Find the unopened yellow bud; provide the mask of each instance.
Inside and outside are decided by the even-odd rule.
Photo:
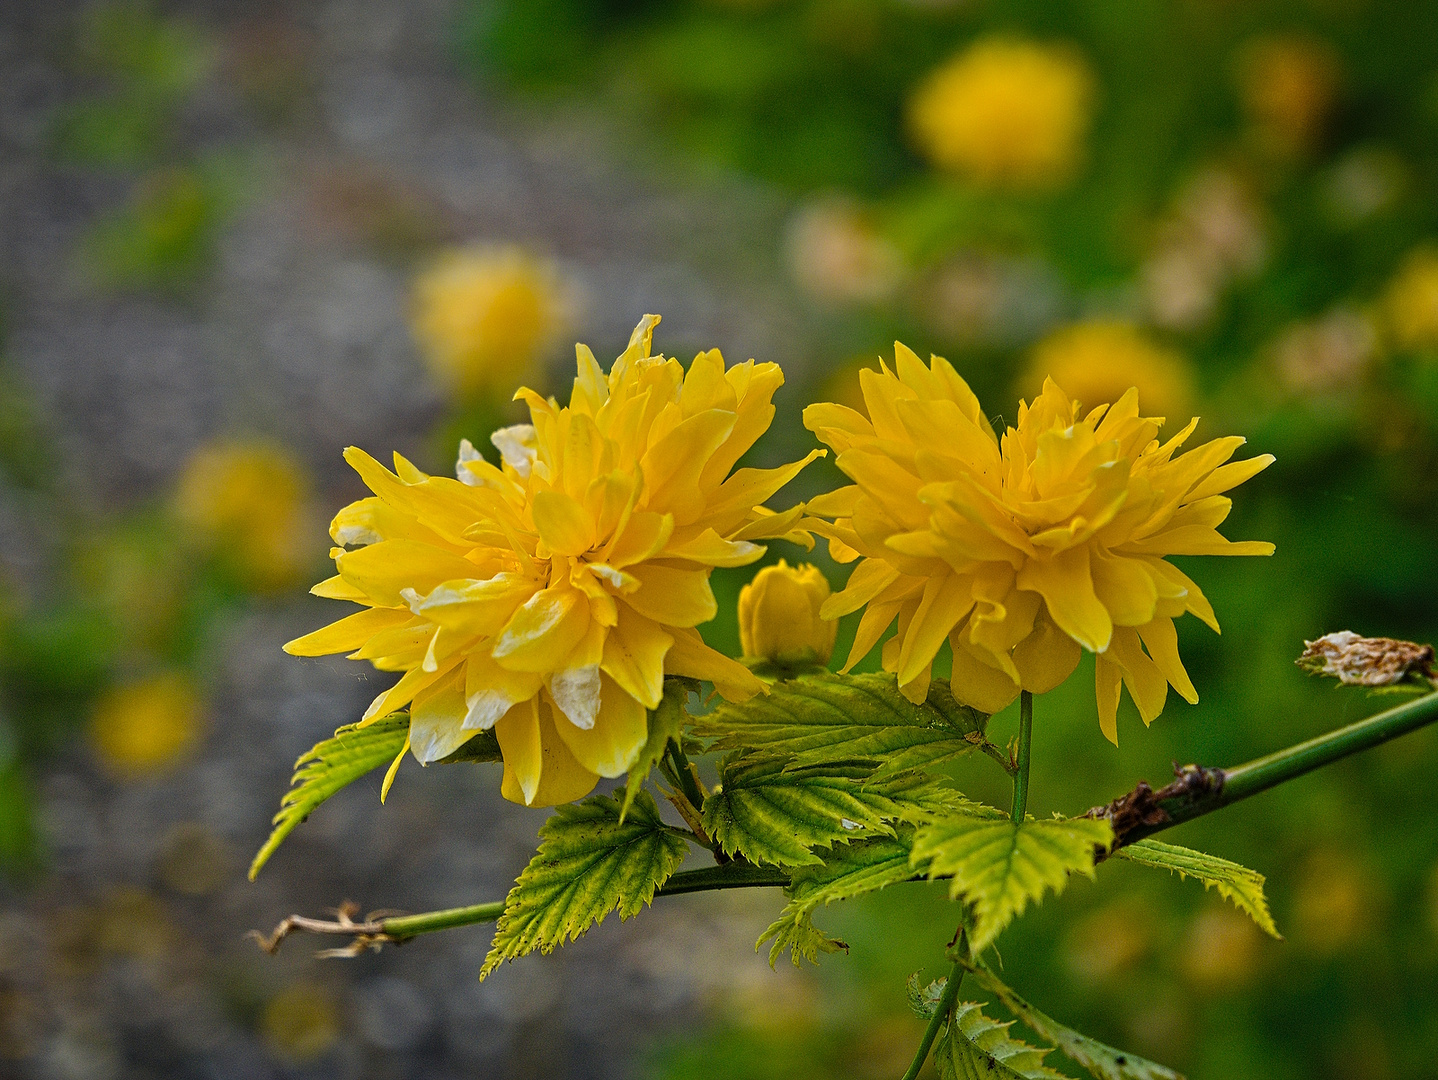
[[[745,656],[785,663],[812,661],[826,664],[833,652],[837,623],[820,618],[820,608],[831,592],[828,581],[817,567],[808,564],[792,567],[782,560],[776,564],[761,569],[741,591],[738,604],[741,643]]]

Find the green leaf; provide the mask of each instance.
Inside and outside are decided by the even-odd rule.
[[[917,971],[909,977],[906,985],[907,997],[910,1008],[918,1018],[926,1021],[932,1019],[937,1009],[948,979],[940,977],[926,985],[921,984]]]
[[[788,948],[795,967],[801,966],[801,961],[806,959],[817,965],[819,953],[847,952],[849,947],[847,943],[839,939],[829,937],[813,925],[810,911],[802,911],[791,916],[783,917],[774,923],[756,943],[756,953],[768,939],[774,940],[768,957],[772,968],[780,955]]]
[[[479,763],[503,761],[497,737],[492,730],[478,731],[462,745],[446,757],[437,760],[436,764],[463,763],[468,762]]]
[[[1080,1033],[1054,1020],[1031,1005],[1003,982],[985,965],[981,962],[965,964],[973,978],[986,990],[994,994],[1004,1006],[1042,1039],[1054,1042],[1061,1051],[1101,1080],[1184,1080],[1182,1075],[1166,1067],[1106,1045]]]
[[[297,760],[291,788],[283,796],[280,810],[273,819],[274,829],[255,857],[249,870],[249,880],[254,880],[260,870],[284,839],[320,805],[341,789],[379,766],[390,763],[403,751],[408,737],[409,717],[404,713],[377,721],[367,726],[349,725],[339,728],[333,737],[314,746]]]
[[[665,682],[662,697],[658,707],[648,713],[648,736],[638,758],[628,771],[620,816],[623,821],[650,772],[663,756],[671,738],[680,739],[687,716],[684,706],[689,687],[682,681],[670,679]]]
[[[1009,820],[967,813],[920,826],[915,835],[911,859],[914,868],[924,868],[930,878],[952,876],[950,894],[972,906],[975,921],[969,932],[972,952],[978,955],[1032,901],[1038,902],[1049,888],[1061,893],[1073,871],[1093,877],[1095,849],[1112,843],[1112,828],[1107,821],[1088,819],[1029,819],[1019,826]]]
[[[1230,901],[1272,937],[1282,940],[1269,910],[1264,891],[1265,876],[1229,860],[1195,850],[1145,839],[1118,849],[1113,855],[1142,865],[1156,867],[1178,873],[1181,878],[1193,877],[1202,882],[1206,888],[1215,886],[1220,896]]]
[[[630,918],[651,902],[655,892],[683,861],[688,846],[665,826],[652,797],[641,791],[635,798],[626,819],[621,823],[622,795],[596,796],[582,803],[560,806],[540,829],[541,846],[506,898],[504,914],[498,919],[493,944],[479,974],[482,980],[501,963],[538,950],[548,953],[567,940],[574,940],[617,907],[622,920]]]
[[[721,783],[703,805],[704,831],[720,842],[725,854],[740,854],[753,863],[795,866],[819,864],[822,860],[811,849],[875,835],[893,835],[892,821],[926,819],[932,812],[955,809],[963,797],[938,779],[915,773],[869,782],[873,769],[868,763],[840,763],[786,770],[789,758],[758,755],[727,760],[721,771]]]
[[[791,898],[777,921],[768,928],[756,943],[756,950],[766,942],[774,941],[769,957],[771,967],[786,948],[790,949],[795,966],[799,965],[801,958],[816,960],[818,951],[835,951],[821,946],[810,951],[800,947],[813,942],[812,934],[819,934],[809,923],[810,915],[817,907],[881,889],[914,877],[909,862],[913,828],[901,824],[893,837],[878,837],[832,847],[821,864],[797,868],[785,893]],[[841,943],[831,942],[836,947],[842,947]]]
[[[826,674],[802,677],[772,686],[769,692],[742,703],[726,703],[694,721],[696,734],[716,739],[712,749],[757,751],[792,759],[792,769],[843,761],[870,760],[880,763],[876,775],[890,775],[951,760],[985,745],[984,732],[989,717],[957,702],[942,679],[933,681],[926,703],[914,706],[899,692],[893,674],[836,675]]]
[[[952,1020],[946,1026],[935,1047],[935,1060],[940,1080],[1069,1080],[1045,1065],[1042,1060],[1051,1050],[1036,1048],[1007,1036],[1012,1022],[1001,1023],[983,1015],[981,1004],[971,1003],[956,1003]]]

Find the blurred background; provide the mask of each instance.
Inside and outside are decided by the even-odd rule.
[[[904,342],[951,358],[999,422],[1050,373],[1088,405],[1137,385],[1147,414],[1205,417],[1199,437],[1238,433],[1279,462],[1240,492],[1228,535],[1276,541],[1272,560],[1189,560],[1225,627],[1179,626],[1201,704],[1171,703],[1150,731],[1122,711],[1118,751],[1097,732],[1090,664],[1037,705],[1033,810],[1077,813],[1183,761],[1232,765],[1388,705],[1306,681],[1291,664],[1305,638],[1340,629],[1430,641],[1438,636],[1438,8],[1405,0],[1048,0],[340,0],[225,4],[14,0],[0,7],[0,1075],[32,1078],[891,1077],[903,1072],[921,1030],[904,1005],[904,979],[938,976],[957,915],[940,890],[911,885],[820,915],[852,948],[814,968],[771,971],[750,945],[783,902],[771,891],[662,900],[642,918],[475,981],[489,933],[464,929],[347,962],[316,961],[302,939],[269,959],[241,935],[343,901],[412,911],[499,898],[532,852],[542,814],[502,803],[492,766],[404,767],[383,811],[374,776],[339,795],[291,838],[254,885],[243,878],[300,752],[357,716],[385,679],[355,662],[288,659],[280,644],[336,616],[304,590],[325,574],[326,520],[363,490],[339,457],[349,443],[448,472],[458,443],[520,419],[506,399],[520,381],[563,394],[575,339],[612,358],[642,313],[664,314],[655,347],[685,360],[701,347],[783,364],[789,382],[754,464],[788,461],[812,445],[797,416],[807,400],[856,400],[857,371]],[[1438,733],[1430,729],[1178,830],[1172,837],[1266,872],[1281,945],[1196,885],[1113,864],[1047,902],[1001,942],[1007,980],[1065,1022],[1204,1079],[1431,1078],[1438,1049]],[[750,571],[719,572],[711,644],[737,650],[733,603]],[[981,760],[954,770],[969,794],[1005,798]],[[826,463],[809,469],[786,499],[839,482]],[[837,588],[847,570],[813,555]]]

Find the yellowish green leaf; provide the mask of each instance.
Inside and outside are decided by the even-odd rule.
[[[1120,848],[1113,854],[1117,857],[1146,866],[1162,868],[1178,874],[1181,878],[1192,877],[1202,882],[1206,888],[1216,888],[1220,896],[1228,900],[1251,918],[1261,929],[1274,938],[1282,940],[1271,915],[1264,892],[1265,876],[1232,861],[1202,852],[1145,839]]]
[[[641,790],[621,823],[622,795],[592,797],[582,803],[560,806],[540,829],[541,846],[506,898],[504,913],[498,921],[492,946],[479,975],[488,976],[499,964],[534,951],[548,953],[567,940],[573,940],[617,908],[622,919],[630,918],[651,902],[655,892],[682,863],[688,846],[664,824],[652,797]]]
[[[284,839],[320,805],[341,789],[380,766],[390,764],[403,749],[408,738],[409,716],[401,713],[366,726],[349,725],[339,728],[333,737],[317,744],[297,760],[291,788],[282,797],[280,810],[273,819],[274,828],[250,865],[249,877],[252,881]]]
[[[915,834],[911,856],[911,867],[923,870],[930,878],[951,877],[950,893],[970,906],[975,920],[969,932],[972,951],[977,955],[1032,902],[1040,901],[1047,891],[1062,892],[1072,872],[1093,876],[1095,848],[1110,845],[1113,831],[1108,821],[1088,819],[1029,819],[1020,826],[1009,820],[964,813],[921,825]]]
[[[981,1004],[971,1003],[956,1003],[953,1016],[935,1046],[935,1060],[940,1080],[1068,1080],[1062,1075],[1047,1067],[1043,1062],[1050,1050],[1037,1048],[1009,1037],[1008,1030],[1013,1022],[1001,1023],[983,1015]]]
[[[716,740],[713,749],[755,752],[791,759],[791,769],[843,761],[868,760],[876,763],[876,775],[890,775],[951,760],[983,746],[987,716],[955,701],[946,683],[935,679],[925,704],[913,705],[899,692],[893,674],[836,675],[807,675],[772,686],[769,692],[740,703],[727,703],[694,721],[695,735]]]
[[[1184,1080],[1182,1075],[1166,1067],[1106,1045],[1063,1025],[1035,1008],[999,979],[981,960],[967,965],[972,978],[984,989],[994,994],[1004,1006],[1042,1039],[1053,1042],[1062,1052],[1101,1080]]]

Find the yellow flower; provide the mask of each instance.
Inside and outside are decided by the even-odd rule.
[[[705,646],[695,627],[717,613],[708,577],[714,567],[747,565],[764,554],[756,540],[780,537],[812,543],[798,525],[803,507],[775,514],[761,505],[822,451],[781,469],[729,471],[767,428],[775,411],[769,400],[784,379],[777,365],[746,363],[727,368],[717,349],[698,354],[687,373],[677,361],[649,354],[655,316],[645,316],[607,377],[582,344],[569,406],[522,389],[533,423],[499,430],[491,439],[502,455],[502,468],[487,464],[467,442],[461,445],[457,480],[428,476],[396,454],[394,474],[357,448],[344,455],[376,494],[342,510],[332,524],[334,552],[338,575],[315,587],[315,594],[362,603],[366,609],[285,646],[294,655],[342,652],[405,676],[373,701],[363,719],[370,722],[410,706],[410,750],[422,764],[447,756],[480,730],[494,728],[504,756],[504,797],[531,805],[549,805],[582,797],[602,777],[616,777],[631,767],[647,737],[647,710],[658,705],[665,673],[711,680],[725,697],[744,698],[762,686],[743,666]]]
[[[562,334],[569,319],[570,298],[555,266],[516,247],[478,247],[444,255],[414,281],[412,300],[412,328],[427,365],[445,388],[465,396],[503,392],[532,374],[537,363]]]
[[[1040,341],[1033,351],[1027,382],[1033,390],[1042,386],[1045,376],[1053,378],[1087,408],[1116,401],[1131,387],[1137,390],[1140,398],[1151,408],[1165,415],[1179,415],[1190,411],[1193,397],[1193,382],[1190,368],[1182,356],[1157,344],[1129,322],[1097,320],[1077,323],[1055,331]]]
[[[181,520],[219,553],[249,587],[274,591],[297,583],[310,563],[312,550],[308,537],[309,480],[301,464],[282,448],[259,442],[220,442],[202,446],[190,458],[178,482],[174,505]]]
[[[820,617],[820,609],[831,593],[828,581],[817,567],[807,564],[791,567],[782,558],[778,564],[762,568],[741,591],[738,603],[739,626],[742,649],[745,656],[785,663],[812,661],[827,664],[833,652],[837,623]]]
[[[830,553],[841,562],[863,557],[845,588],[824,605],[825,618],[837,618],[866,606],[846,669],[870,651],[897,618],[898,634],[883,645],[882,660],[911,701],[925,699],[934,660],[947,639],[951,647],[953,693],[984,712],[998,711],[1023,689],[1040,694],[1064,681],[1078,662],[1080,645],[1097,654],[1097,705],[1104,734],[1114,742],[1121,679],[1148,723],[1161,712],[1170,682],[1191,703],[1198,698],[1179,658],[1173,619],[1188,610],[1218,629],[1212,607],[1189,577],[1164,560],[1169,555],[1272,553],[1271,543],[1231,543],[1215,531],[1232,506],[1224,494],[1271,463],[1271,455],[1225,464],[1244,439],[1223,437],[1176,457],[1198,420],[1163,445],[1154,438],[1163,421],[1139,417],[1136,391],[1086,413],[1050,379],[1031,405],[1020,402],[1016,426],[997,439],[973,393],[948,362],[935,356],[928,368],[906,347],[896,343],[896,371],[860,372],[870,418],[833,404],[811,405],[804,423],[837,452],[837,465],[855,483],[809,502],[812,528],[830,540]]]
[[[1386,307],[1390,332],[1395,343],[1402,349],[1438,349],[1438,249],[1424,245],[1410,253],[1387,290]]]
[[[1091,116],[1094,87],[1091,72],[1081,56],[1068,47],[995,37],[980,40],[936,70],[921,85],[910,102],[909,123],[920,149],[934,164],[985,185],[1024,188],[1053,187],[1067,180],[1077,168]]]
[[[201,699],[188,679],[179,673],[164,673],[132,684],[110,688],[96,705],[91,722],[92,741],[102,761],[111,771],[124,776],[136,776],[167,771],[186,756],[198,740],[202,726]]]

